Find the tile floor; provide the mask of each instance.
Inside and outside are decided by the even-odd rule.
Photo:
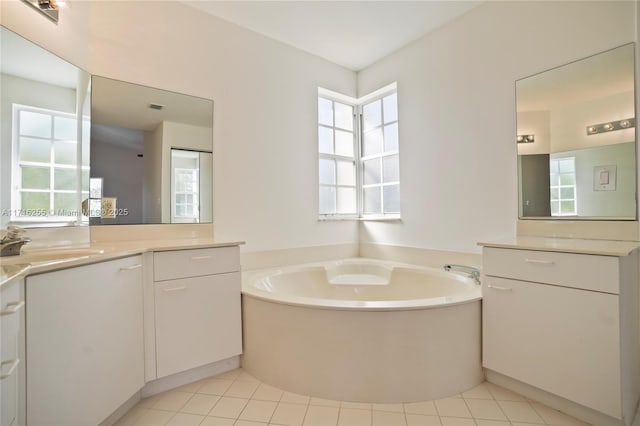
[[[542,425],[565,426],[586,426],[583,422],[493,384],[486,382],[473,389],[452,397],[431,401],[400,404],[371,404],[329,400],[295,394],[278,389],[261,382],[241,369],[237,369],[226,373],[177,388],[142,400],[117,422],[116,426],[164,425],[189,426],[193,425],[276,426],[443,426],[531,426]]]

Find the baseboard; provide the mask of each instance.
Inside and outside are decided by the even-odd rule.
[[[514,379],[491,370],[485,369],[485,375],[488,382],[493,383],[500,386],[571,416],[588,423],[600,426],[619,426],[624,425],[623,421],[609,416],[566,399]]]
[[[236,356],[227,359],[168,376],[154,380],[145,384],[140,392],[142,399],[153,395],[159,393],[200,380],[226,372],[240,367],[240,357]]]
[[[132,396],[123,404],[109,416],[103,421],[98,426],[111,426],[113,425],[132,408],[141,400],[141,392],[139,391]]]

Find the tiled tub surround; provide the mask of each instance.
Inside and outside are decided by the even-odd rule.
[[[243,273],[243,369],[265,382],[292,392],[336,400],[385,403],[420,401],[445,397],[472,388],[483,381],[480,359],[481,326],[480,289],[471,279],[439,270],[366,259],[351,259]]]
[[[214,377],[189,384],[142,400],[116,423],[117,426],[159,425],[260,426],[465,426],[539,426],[543,425],[564,426],[586,426],[583,422],[496,385],[485,382],[463,392],[435,400],[393,404],[361,403],[325,399],[288,392],[260,381],[240,368]]]

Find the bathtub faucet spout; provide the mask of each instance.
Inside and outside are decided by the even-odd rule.
[[[478,268],[464,265],[452,264],[444,264],[444,271],[459,271],[463,272],[468,273],[470,278],[471,278],[479,285],[481,284],[480,279],[480,271]]]

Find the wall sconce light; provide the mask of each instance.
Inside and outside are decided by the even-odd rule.
[[[591,125],[586,127],[586,131],[587,135],[591,135],[605,133],[613,131],[626,129],[635,127],[635,118],[630,118],[617,121],[613,121],[609,122]]]
[[[29,5],[40,12],[53,22],[57,23],[59,18],[59,9],[65,6],[67,2],[60,0],[21,0],[25,3]]]
[[[531,143],[535,142],[535,136],[532,134],[526,134],[528,135],[522,134],[524,135],[517,135],[517,143]]]

